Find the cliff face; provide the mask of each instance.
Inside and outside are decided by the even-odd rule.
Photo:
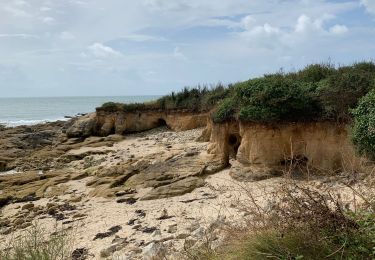
[[[92,135],[107,136],[113,134],[121,134],[145,131],[161,126],[166,126],[175,131],[189,130],[192,129],[206,126],[208,114],[204,113],[202,114],[183,112],[148,111],[127,113],[123,112],[108,112],[99,110],[96,113],[92,113],[77,119],[73,121],[66,131],[68,137],[82,137],[84,138]]]
[[[145,111],[138,113],[112,112],[97,111],[97,113],[88,115],[76,121],[67,132],[76,137],[83,136],[88,136],[90,132],[95,135],[106,136],[113,134],[123,134],[148,130],[165,125],[175,131],[187,130],[207,126],[199,140],[204,141],[210,141],[208,153],[215,155],[216,159],[220,159],[223,165],[228,165],[230,160],[232,165],[232,176],[240,178],[250,178],[260,172],[264,175],[277,174],[283,171],[297,170],[311,172],[334,172],[344,170],[354,170],[359,168],[361,159],[356,155],[354,148],[348,136],[348,126],[329,122],[279,123],[271,125],[239,122],[235,121],[218,124],[214,124],[207,113],[197,114],[185,112]]]
[[[205,126],[207,119],[207,114],[199,114],[179,112],[164,112],[152,111],[128,113],[122,112],[111,113],[103,111],[97,111],[96,116],[96,130],[98,135],[121,134],[132,132],[138,132],[148,130],[165,125],[175,131],[189,130],[192,129]]]
[[[359,166],[360,160],[357,156],[349,138],[347,126],[328,122],[298,123],[283,123],[272,126],[259,124],[250,124],[234,122],[220,124],[209,124],[205,132],[211,132],[211,144],[209,148],[209,153],[214,154],[227,162],[232,158],[236,159],[235,165],[241,164],[243,168],[250,167],[248,172],[253,172],[262,169],[262,171],[271,171],[280,170],[296,166],[317,171],[330,172],[353,169]]]

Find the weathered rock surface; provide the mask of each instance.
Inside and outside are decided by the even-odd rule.
[[[181,111],[152,111],[130,112],[109,112],[97,109],[96,116],[96,133],[99,135],[105,136],[116,133],[116,134],[120,134],[145,131],[158,127],[166,125],[171,129],[177,131],[188,130],[206,126],[208,114],[204,113],[193,113]]]
[[[196,188],[200,187],[204,185],[204,181],[202,178],[194,177],[189,177],[173,183],[163,186],[154,189],[141,198],[143,200],[151,200],[156,199],[165,198],[182,195],[190,192]]]
[[[88,137],[94,134],[96,123],[96,113],[92,113],[85,116],[76,119],[72,125],[66,130],[66,133],[69,138],[82,137]]]
[[[356,155],[355,150],[349,139],[347,126],[328,122],[298,123],[281,123],[277,125],[245,124],[244,123],[231,122],[222,124],[210,124],[207,131],[211,132],[211,144],[208,150],[210,154],[214,154],[220,159],[227,162],[232,158],[237,160],[240,164],[241,171],[234,169],[232,176],[241,179],[256,179],[263,178],[267,175],[271,176],[280,171],[289,171],[300,170],[308,167],[310,171],[319,172],[336,172],[347,168],[355,169],[360,167],[361,158]]]

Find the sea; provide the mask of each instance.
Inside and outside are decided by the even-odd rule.
[[[151,101],[156,99],[160,96],[103,96],[99,97],[39,97],[17,98],[0,98],[0,125],[11,127],[22,125],[30,125],[61,120],[66,120],[70,117],[95,111],[95,108],[100,106],[106,102],[113,102],[130,103]]]

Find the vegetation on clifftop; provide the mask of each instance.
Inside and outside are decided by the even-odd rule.
[[[318,120],[325,120],[345,122],[351,120],[350,110],[356,107],[360,98],[364,96],[375,87],[375,64],[371,62],[362,62],[347,66],[336,67],[329,63],[310,65],[300,71],[286,73],[282,71],[280,72],[226,86],[219,84],[210,88],[206,87],[185,88],[179,92],[173,92],[169,95],[164,96],[155,101],[144,103],[124,104],[108,102],[97,110],[131,112],[149,110],[184,110],[192,112],[200,112],[213,111],[212,116],[213,120],[218,123],[234,119],[249,122],[305,121]]]
[[[217,107],[213,115],[214,121],[220,123],[234,118],[249,122],[305,121],[320,120],[325,120],[345,122],[351,119],[350,110],[356,107],[359,99],[368,93],[371,89],[375,87],[375,64],[371,62],[364,62],[337,68],[330,64],[323,64],[311,65],[297,72],[287,73],[281,72],[250,80],[233,85],[232,96],[227,97],[233,101],[220,102]],[[235,106],[228,108],[227,103],[235,104]]]
[[[191,88],[185,87],[181,92],[173,92],[169,95],[164,96],[154,101],[143,103],[134,103],[128,104],[109,102],[96,109],[111,112],[119,111],[130,112],[152,110],[187,110],[193,112],[206,112],[213,108],[219,101],[224,99],[226,96],[230,95],[230,87],[226,87],[220,83],[211,87],[199,87]]]
[[[360,153],[366,155],[370,158],[375,159],[375,110],[375,62],[361,62],[350,65],[338,67],[328,63],[310,65],[299,71],[286,73],[282,71],[246,81],[226,86],[219,84],[211,88],[205,87],[185,88],[181,91],[160,98],[153,102],[133,104],[106,103],[97,110],[132,112],[146,110],[165,110],[199,112],[211,111],[212,120],[216,123],[221,123],[232,120],[238,120],[245,122],[273,123],[278,122],[315,121],[354,122],[352,138]]]

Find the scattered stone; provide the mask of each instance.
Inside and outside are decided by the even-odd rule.
[[[105,141],[108,141],[119,142],[125,139],[126,138],[122,135],[116,134],[112,135],[110,135],[105,138]]]
[[[155,238],[156,237],[160,237],[161,235],[161,231],[158,229],[154,231],[151,236]]]
[[[158,229],[155,227],[146,227],[141,230],[143,233],[152,233]]]
[[[83,213],[76,213],[78,214],[74,214],[72,218],[74,219],[86,217],[87,215]]]
[[[142,227],[140,224],[138,224],[134,226],[133,229],[138,230]]]
[[[10,227],[8,228],[7,228],[0,230],[0,234],[3,235],[7,235],[11,233],[12,233],[13,229]]]
[[[30,222],[26,222],[22,224],[18,227],[21,229],[24,229],[32,225],[32,223]]]
[[[136,210],[135,213],[140,217],[144,218],[146,215],[146,214],[144,210]]]
[[[132,197],[128,197],[130,198],[122,198],[117,200],[116,202],[119,203],[125,203],[131,205],[135,204],[137,201],[137,199]]]
[[[186,229],[189,230],[191,232],[195,231],[196,230],[200,227],[200,224],[197,222],[193,223]]]
[[[174,238],[179,239],[185,239],[190,236],[190,234],[182,233],[179,234]]]
[[[121,191],[116,192],[115,195],[116,197],[120,197],[122,196],[136,193],[136,190],[131,188]]]
[[[24,210],[29,210],[33,208],[34,208],[35,205],[32,203],[27,204],[23,205],[21,209]]]
[[[152,243],[143,248],[142,252],[143,258],[145,260],[162,259],[165,257],[166,251],[162,243]]]
[[[177,224],[171,224],[173,225],[169,225],[167,231],[167,232],[172,234],[177,232]]]
[[[101,233],[96,234],[96,235],[93,240],[102,239],[113,235],[120,231],[123,228],[120,226],[114,226],[110,228],[107,232]]]
[[[163,220],[172,218],[175,216],[169,216],[167,210],[165,209],[164,208],[160,216],[155,219],[159,220]]]
[[[204,236],[206,231],[205,232],[205,228],[201,227],[200,227],[194,231],[193,233],[192,231],[192,236],[198,238],[200,238]]]
[[[127,225],[131,225],[130,226],[134,225],[134,224],[137,219],[130,219],[127,223]]]
[[[53,216],[57,221],[61,221],[65,219],[66,219],[65,215],[61,213],[57,214],[54,214]]]
[[[81,202],[82,200],[82,196],[73,196],[72,199],[71,197],[69,201],[73,203]]]
[[[87,258],[89,254],[89,250],[86,248],[78,248],[73,251],[71,256],[72,260],[83,260],[87,259]]]

